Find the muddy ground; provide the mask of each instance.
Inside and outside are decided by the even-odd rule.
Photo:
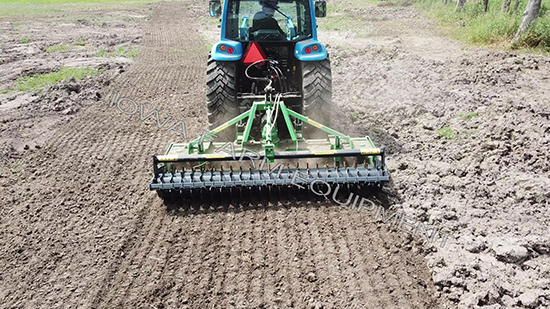
[[[2,89],[8,89],[20,76],[88,60],[87,66],[104,68],[104,74],[81,81],[62,83],[44,91],[2,94],[0,98],[3,154],[0,172],[0,303],[7,308],[93,307],[188,308],[264,307],[335,308],[545,307],[550,305],[550,239],[548,231],[550,112],[550,60],[539,56],[467,48],[438,34],[435,25],[409,7],[367,4],[356,7],[344,1],[334,1],[339,16],[353,24],[352,30],[329,19],[320,22],[320,39],[327,43],[333,64],[334,100],[340,109],[335,116],[338,127],[349,134],[371,135],[375,143],[386,146],[392,182],[384,191],[394,211],[451,234],[443,249],[440,240],[431,244],[376,219],[373,212],[351,210],[332,203],[287,202],[267,207],[252,205],[227,211],[169,209],[149,190],[151,154],[164,152],[169,143],[195,137],[207,126],[203,84],[206,58],[215,26],[196,17],[205,15],[204,2],[157,3],[111,12],[73,11],[75,18],[91,20],[87,26],[71,25],[89,39],[83,50],[63,50],[69,57],[48,53],[40,47],[57,44],[57,34],[34,21],[23,22],[22,29],[35,29],[40,39],[35,54],[16,46],[23,30],[2,33]],[[161,130],[152,118],[141,122],[139,113],[128,115],[108,104],[113,96],[134,100],[146,113],[156,108],[161,118],[172,117]],[[139,53],[134,57],[96,57],[96,52],[115,33],[114,46],[138,45]],[[49,16],[42,21],[55,30],[68,16]],[[53,104],[60,97],[73,103],[61,110]],[[100,16],[108,16],[114,25],[104,27]],[[81,91],[65,91],[72,82],[79,85]],[[4,30],[16,19],[1,21]],[[133,110],[132,105],[123,105],[122,111]]]
[[[113,4],[100,6],[91,4],[65,4],[41,13],[36,9],[28,10],[32,15],[9,15],[0,19],[0,37],[2,45],[0,49],[0,122],[3,141],[2,146],[2,160],[8,163],[20,158],[26,149],[39,147],[53,136],[53,132],[67,123],[81,108],[100,101],[103,91],[115,77],[134,61],[131,52],[137,53],[143,34],[142,29],[146,19],[152,8],[146,5],[136,5],[140,8]],[[58,71],[63,68],[89,68],[102,73],[98,76],[88,77],[78,80],[66,80],[42,89],[17,91],[20,79],[38,74],[46,74]],[[10,5],[5,3],[2,9],[8,10]],[[33,6],[20,4],[22,8]],[[47,8],[54,5],[42,4]]]

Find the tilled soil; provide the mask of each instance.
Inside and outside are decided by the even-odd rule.
[[[151,8],[147,6],[124,6],[114,4],[106,5],[78,4],[73,8],[71,4],[61,5],[50,14],[32,16],[0,16],[0,133],[2,140],[0,160],[5,163],[13,163],[21,158],[27,148],[40,148],[44,142],[51,138],[54,131],[63,126],[82,108],[100,101],[103,89],[108,86],[113,77],[123,72],[128,65],[132,63],[132,59],[116,51],[137,51],[137,46],[141,41],[143,24]],[[63,68],[80,68],[97,69],[102,74],[95,76],[90,76],[77,80],[72,79],[63,81],[45,88],[26,91],[16,91],[21,78],[56,72]]]
[[[452,235],[442,248],[439,241],[427,244],[420,235],[411,236],[391,222],[375,221],[375,212],[350,210],[334,203],[286,202],[275,205],[203,210],[168,209],[147,187],[151,174],[151,154],[163,152],[170,143],[198,136],[207,125],[204,101],[204,71],[209,46],[202,38],[211,39],[213,30],[196,24],[197,16],[204,16],[204,2],[156,3],[143,29],[139,55],[126,72],[115,72],[116,77],[107,87],[93,79],[81,85],[86,95],[70,94],[82,110],[40,130],[47,133],[37,149],[18,150],[20,160],[3,160],[0,171],[0,303],[7,308],[96,307],[202,308],[207,307],[291,307],[304,308],[437,307],[542,308],[550,306],[550,239],[548,235],[550,171],[550,59],[539,56],[469,49],[436,34],[433,25],[411,8],[369,5],[357,8],[343,0],[333,3],[344,8],[337,14],[359,22],[353,31],[320,31],[320,40],[328,43],[333,69],[336,126],[347,134],[372,136],[376,144],[386,146],[392,181],[383,194],[399,217],[406,216]],[[17,125],[42,123],[36,100],[16,97],[29,103],[22,108],[2,110],[4,136],[17,141],[11,130]],[[142,109],[144,115],[156,109],[161,121],[171,117],[161,129],[153,119],[140,120]],[[108,107],[114,96],[135,101],[126,101],[120,106]],[[62,90],[72,86],[71,82],[55,86]],[[100,101],[94,93],[102,86]]]
[[[8,308],[97,307],[183,308],[228,307],[364,308],[369,307],[439,307],[434,284],[422,255],[424,248],[407,235],[375,222],[372,215],[365,211],[357,212],[328,203],[285,203],[264,207],[252,206],[225,210],[170,210],[147,188],[151,175],[151,155],[163,152],[170,143],[198,136],[207,125],[204,88],[205,68],[208,46],[201,38],[201,32],[193,27],[196,16],[204,15],[204,3],[195,2],[158,3],[145,26],[140,53],[128,70],[119,75],[103,93],[101,102],[84,109],[53,133],[40,149],[27,149],[16,171],[4,165],[1,172],[0,233],[0,302]],[[159,129],[153,119],[142,120],[128,99],[121,107],[109,107],[110,97],[131,99],[146,112],[156,109],[162,120],[171,117],[165,127]]]
[[[341,127],[353,127],[358,135],[368,134],[378,143],[386,146],[391,155],[388,162],[393,181],[387,192],[396,211],[449,231],[453,238],[444,248],[434,247],[426,251],[426,258],[438,290],[436,296],[452,301],[452,306],[505,308],[518,307],[550,307],[550,238],[548,234],[550,185],[550,59],[540,56],[462,48],[458,43],[442,38],[433,31],[433,25],[422,18],[401,18],[392,16],[404,16],[402,7],[371,7],[366,10],[380,22],[365,22],[364,29],[376,29],[376,34],[369,37],[354,36],[352,32],[344,41],[341,34],[329,32],[335,79],[335,100],[342,108]],[[366,11],[349,9],[350,16],[356,16],[355,11]]]

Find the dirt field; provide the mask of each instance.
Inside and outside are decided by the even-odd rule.
[[[99,307],[150,308],[339,308],[550,307],[550,239],[548,235],[550,187],[550,58],[465,48],[437,34],[434,26],[411,8],[367,4],[357,7],[335,0],[343,25],[329,19],[320,22],[320,39],[327,43],[333,64],[334,98],[339,110],[334,122],[345,133],[371,136],[376,143],[387,147],[392,184],[384,191],[394,210],[448,231],[452,236],[442,248],[374,219],[372,211],[357,212],[331,203],[291,202],[263,207],[251,206],[230,211],[169,209],[149,190],[152,154],[164,152],[169,143],[198,136],[207,127],[204,84],[205,63],[216,26],[197,17],[206,15],[204,1],[162,2],[99,12],[75,11],[73,18],[87,20],[79,31],[90,43],[58,53],[46,53],[46,45],[82,40],[68,35],[56,41],[55,31],[46,31],[34,20],[13,28],[14,18],[1,20],[3,35],[0,89],[9,89],[19,77],[88,60],[87,66],[104,69],[102,75],[63,83],[46,91],[0,94],[0,114],[3,152],[0,173],[0,304],[7,308]],[[109,105],[114,95],[133,100],[146,112],[157,109],[162,119],[172,117],[166,128],[159,129],[153,118],[141,121],[139,113],[128,115]],[[134,57],[100,57],[97,49],[109,50],[137,46],[139,53]],[[32,54],[17,41],[26,30],[44,38]],[[60,28],[67,16],[49,16],[41,22]],[[55,107],[60,97],[66,106]],[[133,110],[129,102],[122,110]]]
[[[18,9],[29,8],[27,14],[19,12],[14,16],[5,16],[0,19],[0,36],[2,44],[0,51],[0,121],[2,132],[2,160],[10,162],[20,158],[25,149],[39,147],[52,137],[56,129],[63,126],[82,108],[100,101],[104,90],[115,76],[125,71],[126,67],[133,62],[133,58],[124,56],[136,51],[142,38],[142,29],[152,8],[145,5],[124,6],[124,4],[68,4],[51,4],[19,5]],[[62,68],[86,68],[102,74],[77,80],[65,80],[49,87],[44,91],[33,89],[26,91],[5,92],[9,89],[20,87],[17,79],[59,71]],[[3,3],[1,8],[8,13],[14,10],[9,4]]]

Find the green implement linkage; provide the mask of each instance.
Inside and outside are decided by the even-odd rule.
[[[383,148],[377,148],[369,137],[353,138],[318,123],[286,107],[279,96],[266,95],[266,100],[253,103],[250,109],[187,144],[172,143],[165,155],[154,155],[154,177],[150,186],[150,190],[157,190],[162,197],[191,194],[193,190],[207,191],[229,189],[236,189],[240,190],[253,187],[269,187],[269,193],[272,187],[308,185],[313,182],[322,182],[332,185],[348,184],[375,186],[379,187],[384,183],[389,181],[389,175],[385,169],[385,156]],[[293,163],[308,159],[323,159],[332,158],[335,167],[321,167],[309,168],[309,161],[302,170],[297,163],[297,168],[291,168],[289,162]],[[307,140],[303,137],[302,126],[304,122],[327,133],[328,137],[324,139]],[[236,140],[232,142],[214,142],[216,134],[232,126],[236,126]],[[234,172],[232,167],[224,170],[222,165],[214,167],[213,162],[230,161],[252,165],[247,172],[241,168]],[[280,140],[276,123],[281,114],[290,139]],[[258,118],[262,118],[261,133],[261,140],[257,141],[252,138],[251,133],[254,123]],[[270,164],[277,160],[282,160],[288,164],[277,164],[272,170]],[[354,165],[345,162],[350,159],[355,159]],[[255,162],[259,162],[260,168],[256,169]],[[277,169],[277,175],[272,174]]]

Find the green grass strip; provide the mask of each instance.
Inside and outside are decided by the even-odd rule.
[[[31,76],[21,77],[16,80],[17,84],[15,90],[21,91],[25,91],[30,90],[37,91],[43,88],[57,83],[64,80],[68,80],[72,78],[78,80],[84,77],[90,76],[94,76],[100,73],[100,71],[92,68],[64,68],[58,71],[46,74],[38,74]]]

